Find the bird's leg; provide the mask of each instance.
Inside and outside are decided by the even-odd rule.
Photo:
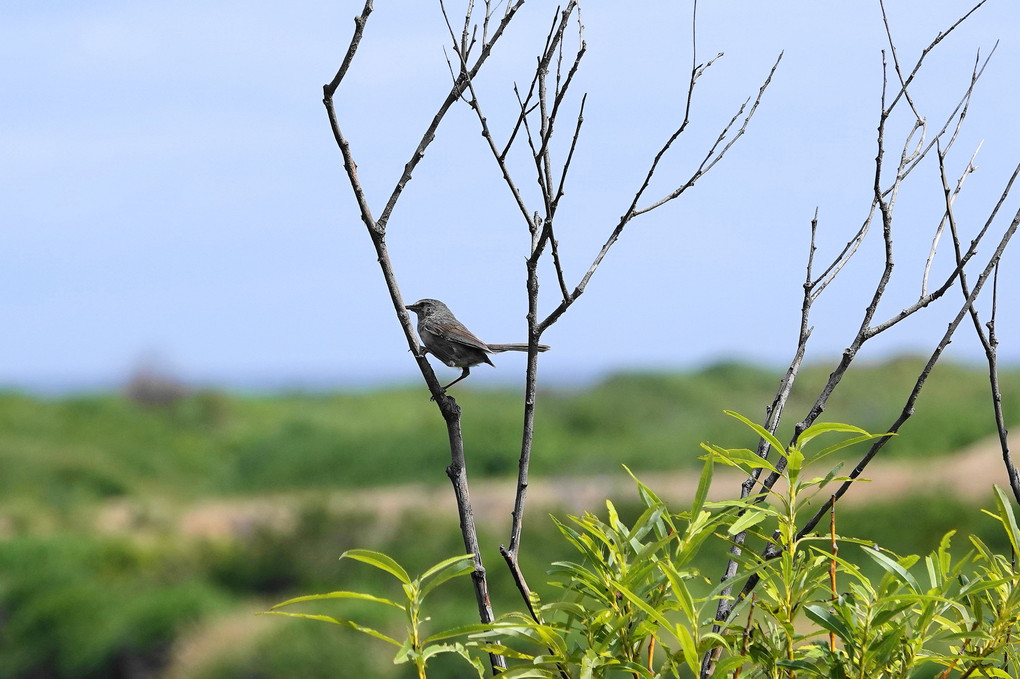
[[[469,373],[469,367],[464,367],[461,376],[456,379],[452,382],[442,387],[443,391],[444,391],[458,382],[468,377]]]

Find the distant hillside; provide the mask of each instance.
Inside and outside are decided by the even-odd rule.
[[[43,503],[49,508],[73,507],[80,500],[143,494],[187,497],[329,487],[348,487],[414,481],[443,483],[448,454],[444,426],[424,387],[367,392],[254,396],[202,391],[165,400],[109,394],[43,399],[11,393],[0,396],[0,489],[9,505]],[[730,446],[753,444],[746,431],[721,412],[730,408],[759,421],[781,375],[745,364],[722,363],[695,372],[675,374],[633,373],[615,375],[585,390],[541,390],[532,471],[542,474],[617,472],[624,463],[636,470],[664,470],[694,464],[702,440]],[[967,445],[994,431],[986,375],[980,368],[948,364],[937,367],[918,403],[916,414],[888,447],[888,456],[910,457],[943,455]],[[515,473],[522,408],[519,395],[506,391],[474,391],[467,384],[454,392],[462,407],[465,438],[472,477]],[[854,423],[872,431],[882,431],[897,417],[917,372],[918,360],[903,359],[858,369],[846,377],[822,419]],[[809,366],[803,371],[786,414],[782,437],[787,437],[827,377],[828,367]],[[1009,422],[1020,422],[1020,369],[1002,373],[1003,402]]]

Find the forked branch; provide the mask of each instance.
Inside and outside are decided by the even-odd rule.
[[[955,190],[950,188],[944,165],[945,153],[958,137],[972,94],[989,60],[977,58],[968,84],[959,102],[933,139],[925,140],[927,125],[908,89],[923,61],[936,45],[984,2],[980,3],[947,30],[939,34],[922,53],[910,74],[904,77],[883,6],[882,10],[900,91],[887,100],[887,70],[883,52],[883,83],[871,204],[861,227],[819,275],[813,276],[817,212],[812,224],[800,330],[793,360],[767,412],[763,426],[774,435],[803,358],[805,345],[810,334],[809,314],[813,303],[856,254],[877,215],[881,221],[883,265],[858,329],[806,415],[794,428],[791,445],[821,414],[864,343],[942,298],[951,287],[959,282],[965,297],[955,317],[922,370],[898,418],[888,430],[895,433],[913,413],[915,403],[934,365],[941,357],[964,317],[970,314],[978,326],[974,302],[988,278],[997,270],[1000,258],[1016,230],[1020,212],[1004,232],[993,254],[986,260],[973,288],[968,288],[965,270],[974,258],[1006,196],[1010,193],[1016,174],[1009,180],[997,205],[966,248],[961,247],[952,207],[966,177],[974,171],[973,156],[958,178]],[[883,321],[876,321],[875,315],[888,290],[894,267],[894,220],[897,196],[907,177],[936,148],[942,174],[946,213],[933,229],[932,248],[921,275],[921,297]],[[905,132],[897,164],[886,173],[886,146],[890,116],[899,101],[906,101],[914,118]],[[955,241],[955,264],[933,290],[928,289],[937,243],[947,223]],[[736,601],[743,599],[755,586],[758,578],[750,577],[736,599],[730,598],[730,590],[724,590],[717,610],[715,632],[729,617]],[[833,503],[843,496],[886,442],[887,437],[876,441],[828,503]],[[764,499],[781,475],[774,472],[762,480],[758,469],[741,485],[741,498],[750,497],[760,481],[759,500]],[[723,582],[735,577],[745,534],[736,535],[731,558],[723,576]],[[813,529],[829,507],[827,503],[801,530],[801,536]],[[999,429],[1012,485],[1017,473],[1008,457],[1004,428]],[[711,675],[716,656],[707,653],[702,662],[702,678]],[[777,541],[762,554],[763,559],[773,558],[783,550]],[[757,453],[765,459],[771,450],[766,440],[759,440]],[[781,473],[786,463],[782,457],[774,463]],[[998,390],[992,377],[993,401]],[[992,366],[995,355],[986,348]]]

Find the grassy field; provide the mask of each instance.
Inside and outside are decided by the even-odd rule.
[[[250,395],[201,392],[159,406],[145,405],[112,393],[45,399],[7,392],[0,400],[0,677],[405,677],[389,663],[390,650],[321,624],[254,617],[253,613],[293,594],[372,586],[370,573],[336,559],[348,547],[382,548],[415,570],[463,550],[454,518],[419,512],[393,518],[382,507],[338,508],[330,501],[337,491],[406,483],[444,484],[448,453],[443,422],[421,387],[361,393]],[[692,374],[619,374],[587,389],[541,392],[532,475],[616,474],[625,463],[637,472],[693,468],[704,439],[730,447],[752,444],[745,431],[721,412],[731,408],[758,420],[781,376],[746,365],[720,364]],[[981,369],[946,364],[933,373],[914,417],[887,449],[890,458],[907,460],[948,455],[993,432],[986,378]],[[951,526],[996,541],[977,509],[945,495],[936,498],[903,497],[843,513],[841,529],[904,551],[925,551]],[[515,393],[464,388],[456,394],[462,408],[471,479],[514,474],[522,404]],[[824,416],[881,432],[895,419],[912,384],[918,362],[905,359],[860,370],[848,377]],[[187,528],[180,517],[196,507],[215,507],[217,502],[257,504],[266,497],[293,509],[281,520],[239,513],[220,530]],[[546,564],[565,553],[547,516],[533,510],[526,529],[522,564],[540,590]],[[503,526],[482,526],[497,611],[519,605],[496,550],[505,537]],[[788,410],[787,434],[827,376],[825,369],[807,368]],[[470,622],[473,606],[466,583],[454,584],[435,614]],[[1001,375],[1008,422],[1020,422],[1020,370]],[[908,510],[922,517],[907,536],[888,518]]]

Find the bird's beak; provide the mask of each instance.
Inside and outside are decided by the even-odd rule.
[[[418,309],[417,305],[413,304],[405,306],[405,309],[417,312],[419,310]]]

